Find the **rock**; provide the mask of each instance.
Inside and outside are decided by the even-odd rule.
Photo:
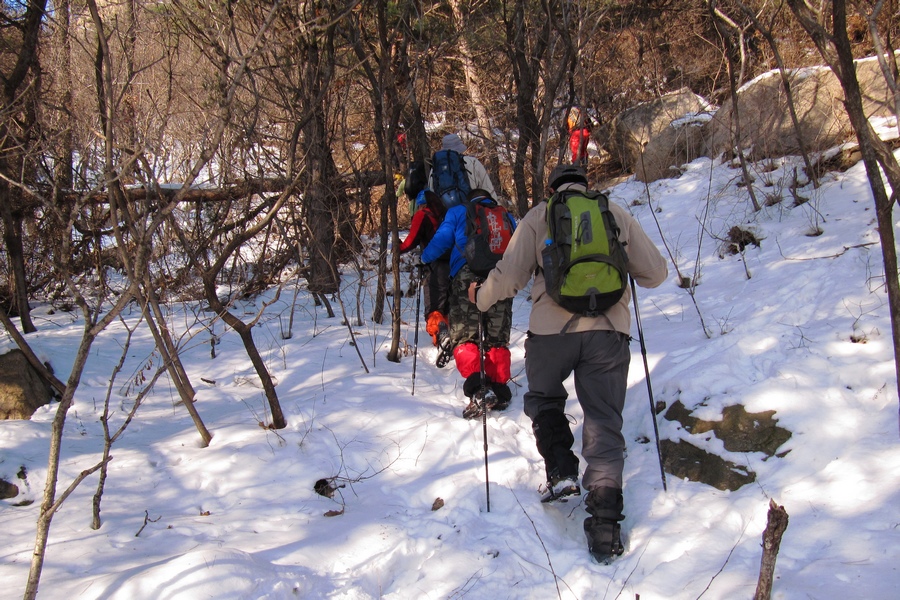
[[[679,137],[677,130],[682,128],[679,124],[684,117],[710,111],[711,106],[702,98],[685,88],[649,102],[642,103],[626,110],[615,117],[611,123],[609,137],[605,144],[608,152],[619,160],[625,169],[635,172],[639,167],[646,148],[650,142],[668,129],[675,121],[676,125],[668,135],[677,141]],[[665,154],[669,151],[656,149],[654,155]]]
[[[787,103],[787,98],[779,72],[775,70],[767,72],[743,86],[738,92],[739,114],[741,125],[740,147],[749,153],[750,160],[757,161],[766,158],[800,154],[800,145],[791,118]],[[843,90],[836,76],[827,66],[790,70],[788,76],[800,127],[800,138],[809,152],[817,152],[832,148],[852,139],[853,133],[843,102]],[[875,57],[856,61],[858,78],[863,96],[863,110],[867,117],[892,115],[892,96]],[[729,98],[716,113],[714,117],[704,128],[704,137],[707,141],[706,155],[712,157],[724,154],[727,160],[734,156],[738,140],[734,132],[733,117],[733,104]]]
[[[667,420],[680,422],[685,430],[693,434],[712,432],[723,442],[725,449],[731,452],[762,452],[769,456],[774,456],[779,447],[791,437],[791,432],[777,425],[777,420],[772,417],[776,411],[766,411],[758,413],[748,413],[742,405],[734,405],[723,408],[723,417],[721,421],[708,421],[694,417],[680,401],[676,401],[666,412],[664,416]]]
[[[19,493],[19,488],[15,485],[4,480],[0,479],[0,499],[8,499],[15,498]]]
[[[744,466],[733,463],[684,441],[661,440],[660,445],[664,458],[664,471],[681,478],[703,483],[724,491],[734,491],[746,484],[755,481],[756,475]]]
[[[0,356],[0,419],[30,419],[31,415],[40,407],[50,402],[51,396],[49,388],[28,361],[20,350],[16,349]]]
[[[749,414],[741,404],[724,407],[720,421],[710,421],[697,418],[680,401],[676,401],[666,412],[664,416],[667,420],[679,422],[686,431],[693,435],[712,433],[723,442],[725,449],[730,452],[762,452],[768,457],[775,456],[777,451],[792,435],[790,431],[778,426],[774,417],[775,411],[767,411]],[[663,439],[660,443],[663,454],[665,470],[674,475],[707,484],[722,490],[734,490],[755,480],[755,474],[745,466],[728,461],[687,441],[675,442]]]

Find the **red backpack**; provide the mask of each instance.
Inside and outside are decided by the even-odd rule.
[[[464,256],[471,271],[478,276],[485,277],[502,257],[508,245],[514,230],[513,222],[507,210],[492,199],[486,204],[481,198],[467,203],[467,241],[464,251]]]

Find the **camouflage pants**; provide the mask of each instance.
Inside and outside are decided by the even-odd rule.
[[[468,300],[468,288],[472,282],[479,280],[466,265],[453,277],[451,284],[449,317],[450,333],[454,347],[469,341],[477,344],[479,340],[479,321],[481,314],[477,307]],[[486,330],[487,347],[504,347],[509,344],[512,316],[512,298],[497,302],[484,314]]]

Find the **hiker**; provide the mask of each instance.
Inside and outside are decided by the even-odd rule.
[[[568,312],[549,297],[542,267],[542,249],[548,244],[547,201],[532,208],[520,222],[503,258],[481,284],[470,284],[469,299],[481,310],[491,310],[495,303],[513,297],[535,274],[530,294],[533,299],[525,347],[525,362],[528,390],[524,396],[524,412],[531,420],[537,448],[545,463],[548,490],[542,501],[553,501],[581,493],[578,483],[579,460],[572,450],[574,439],[565,410],[567,396],[564,381],[574,372],[575,391],[584,413],[582,454],[587,464],[581,482],[587,492],[586,509],[590,516],[583,522],[589,550],[598,562],[605,563],[623,553],[619,522],[624,519],[622,494],[625,444],[621,429],[629,363],[630,295],[627,286],[617,303],[594,318]],[[618,238],[626,245],[628,272],[641,287],[657,287],[668,277],[665,259],[634,218],[624,209],[610,202],[610,210],[620,230]],[[553,170],[549,179],[550,192],[586,191],[588,182],[583,167],[561,164]]]
[[[467,202],[450,208],[432,240],[423,251],[421,258],[423,263],[432,264],[447,251],[451,250],[450,269],[450,297],[449,324],[452,355],[459,373],[464,378],[463,393],[469,401],[462,414],[465,419],[479,418],[484,410],[505,410],[510,404],[512,394],[507,382],[511,379],[509,341],[512,316],[512,297],[501,300],[484,312],[486,347],[484,351],[484,367],[488,385],[482,389],[481,374],[481,357],[479,349],[479,324],[482,314],[468,298],[468,287],[479,279],[467,263],[464,252],[468,239],[469,203],[477,203],[496,207],[497,203],[485,189],[475,189],[469,194]],[[509,216],[509,228],[514,231],[515,221]]]
[[[439,347],[439,335],[449,338],[449,327],[447,317],[449,310],[450,264],[450,254],[449,250],[423,268],[421,284],[424,292],[426,321],[426,331],[431,337],[435,347]],[[400,255],[418,247],[424,249],[434,236],[447,210],[437,195],[429,189],[420,190],[415,200],[417,208],[412,219],[409,233],[399,248]]]
[[[442,147],[429,158],[411,162],[401,189],[410,199],[410,215],[416,211],[415,200],[419,191],[428,188],[437,194],[448,209],[458,204],[462,204],[473,189],[485,189],[492,198],[496,195],[491,181],[484,166],[477,158],[464,154],[468,149],[457,134],[447,134],[442,139]]]
[[[578,107],[573,107],[570,111],[567,120],[567,126],[569,133],[569,145],[573,164],[586,164],[587,160],[587,148],[590,137],[592,125],[590,118]]]
[[[451,150],[463,155],[463,160],[468,180],[470,190],[479,189],[485,190],[493,198],[497,197],[492,183],[484,165],[475,157],[466,154],[468,148],[463,142],[459,135],[452,133],[443,136],[442,141],[441,150]],[[431,188],[439,192],[437,187],[433,181]],[[436,157],[432,157],[432,166],[435,158]],[[429,181],[431,181],[431,174],[429,174]]]

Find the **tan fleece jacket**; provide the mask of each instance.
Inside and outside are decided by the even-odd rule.
[[[630,287],[626,291],[621,300],[602,315],[594,318],[573,315],[554,302],[547,294],[542,270],[538,269],[542,262],[541,252],[545,245],[547,232],[546,215],[547,202],[542,202],[530,210],[520,222],[502,259],[490,273],[477,293],[477,305],[480,310],[486,310],[499,300],[515,296],[534,274],[534,282],[531,290],[532,306],[528,329],[537,335],[559,334],[571,320],[566,332],[601,330],[614,330],[630,335]],[[620,240],[624,243],[628,259],[628,271],[638,285],[647,288],[656,287],[665,281],[668,272],[666,260],[633,217],[624,209],[610,201],[610,208],[620,229]],[[584,190],[584,186],[576,184],[565,184],[560,189]]]

